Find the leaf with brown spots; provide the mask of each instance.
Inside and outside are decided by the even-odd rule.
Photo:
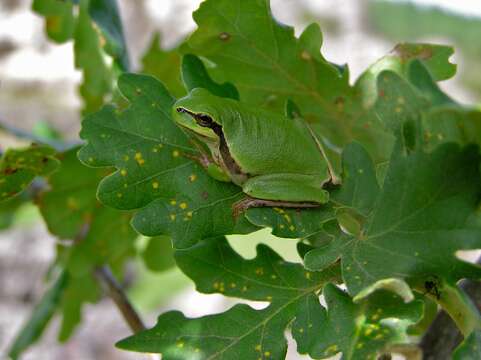
[[[27,148],[9,149],[5,152],[0,160],[0,202],[8,200],[25,190],[30,184],[36,176],[46,176],[57,169],[59,162],[54,156],[56,151],[48,146],[33,144]]]

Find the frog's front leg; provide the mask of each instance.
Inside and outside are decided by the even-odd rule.
[[[251,178],[243,184],[243,192],[249,196],[233,205],[233,211],[235,216],[251,207],[271,206],[301,208],[311,208],[327,202],[329,198],[328,192],[322,188],[322,184],[319,176],[315,175],[291,174],[270,174]]]
[[[201,165],[211,177],[219,181],[230,182],[231,180],[228,174],[218,165],[206,154],[202,152],[196,154],[183,154],[183,156],[195,161]]]

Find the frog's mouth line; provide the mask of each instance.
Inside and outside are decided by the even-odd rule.
[[[245,175],[246,176],[231,155],[223,132],[222,126],[214,122],[210,116],[203,114],[197,114],[190,111],[184,108],[179,107],[175,110],[180,113],[185,113],[191,116],[196,122],[199,126],[204,127],[210,128],[219,138],[219,151],[225,166],[231,174],[239,176],[243,179]]]

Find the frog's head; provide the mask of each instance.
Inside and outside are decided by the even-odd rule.
[[[210,94],[206,89],[196,88],[191,91],[187,96],[178,100],[174,105],[174,112],[173,116],[174,120],[177,124],[191,132],[192,132],[204,141],[209,142],[216,141],[220,138],[216,132],[220,127],[216,120],[218,115],[214,109],[213,103],[216,99],[216,97]]]

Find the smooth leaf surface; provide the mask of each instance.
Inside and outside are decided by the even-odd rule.
[[[99,112],[84,119],[81,135],[88,143],[79,153],[80,160],[91,166],[115,166],[118,170],[101,182],[98,192],[99,200],[106,205],[119,209],[141,209],[134,215],[133,226],[145,236],[170,235],[176,248],[189,247],[201,239],[218,235],[250,232],[254,227],[243,218],[235,220],[232,215],[232,205],[243,196],[242,190],[232,184],[219,182],[211,178],[191,157],[197,154],[197,149],[171,119],[171,108],[175,100],[160,82],[149,76],[126,74],[120,77],[118,87],[130,103],[130,107],[122,112],[118,112],[112,107],[106,106]]]
[[[25,148],[13,149],[9,149],[5,152],[0,160],[0,202],[8,200],[22,192],[33,181],[36,176],[45,176],[51,173],[57,169],[59,162],[54,156],[56,151],[48,146],[32,144],[31,146]]]
[[[187,90],[190,91],[198,87],[207,89],[212,94],[221,97],[231,98],[237,100],[240,98],[237,89],[232,84],[228,83],[219,84],[211,79],[202,61],[195,55],[188,54],[183,56],[182,61],[182,80]]]

